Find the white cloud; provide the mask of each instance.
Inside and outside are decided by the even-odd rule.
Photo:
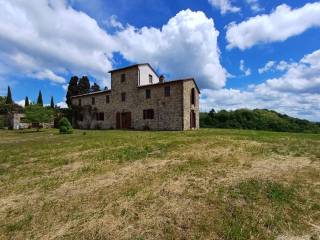
[[[275,61],[270,61],[266,63],[264,67],[258,69],[258,71],[260,74],[264,73],[268,71],[274,67],[276,63]]]
[[[309,120],[320,121],[320,49],[310,54],[306,55],[298,62],[287,63],[283,61],[279,63],[268,64],[277,69],[279,65],[284,66],[283,71],[285,71],[281,77],[267,80],[261,84],[255,85],[250,85],[247,90],[242,91],[234,89],[202,90],[201,101],[201,105],[202,109],[207,111],[212,108],[223,109],[252,108],[266,108],[271,109],[297,117],[311,119]]]
[[[49,69],[45,69],[45,70],[38,72],[33,75],[34,77],[34,78],[38,79],[43,80],[45,79],[50,80],[57,83],[65,83],[65,79],[62,77],[57,75],[50,70]]]
[[[67,91],[68,87],[68,84],[64,84],[63,86],[62,84],[62,88],[65,90],[63,91]]]
[[[113,15],[106,21],[103,22],[108,26],[112,26],[110,27],[121,29],[121,30],[125,28],[124,27],[122,23],[118,21],[117,16],[115,15]]]
[[[260,5],[258,0],[246,0],[247,3],[250,7],[253,12],[259,12],[264,10]]]
[[[244,60],[240,60],[240,71],[244,73],[245,76],[250,76],[251,74],[251,69],[249,68],[247,68],[246,69],[245,64]]]
[[[129,25],[125,30],[118,32],[115,38],[121,52],[125,58],[133,62],[149,62],[154,66],[164,72],[169,74],[171,78],[195,77],[201,88],[220,88],[224,86],[226,81],[227,71],[220,65],[220,52],[218,46],[217,40],[219,33],[215,28],[213,19],[207,18],[203,12],[194,12],[188,9],[181,11],[167,22],[161,29],[144,27],[140,29],[135,28]]]
[[[270,61],[266,63],[264,67],[258,69],[258,72],[261,74],[265,73],[269,71],[285,71],[289,69],[290,68],[296,67],[299,64],[294,62],[288,62],[283,60],[279,62],[274,61]]]
[[[241,108],[256,109],[254,108],[265,109],[270,109],[293,116],[314,121],[320,121],[320,105],[318,104],[320,101],[320,94],[312,94],[308,93],[300,94],[277,92],[261,92],[253,90],[242,91],[235,89],[229,89],[209,90],[207,89],[202,91],[200,102],[201,110],[204,111],[208,111],[213,108],[217,110],[225,109],[229,110],[233,110]]]
[[[15,103],[23,107],[25,106],[25,99],[17,101]]]
[[[143,27],[139,29],[129,25],[125,27],[113,16],[109,21],[118,30],[112,35],[101,29],[95,20],[84,13],[74,9],[63,0],[31,0],[27,2],[16,0],[9,1],[0,0],[0,58],[6,69],[22,75],[40,79],[46,79],[59,84],[65,84],[64,76],[69,73],[80,75],[91,75],[97,79],[100,85],[104,83],[109,84],[109,77],[108,70],[112,70],[113,54],[118,51],[128,60],[132,62],[149,62],[156,67],[175,78],[195,76],[202,87],[211,88],[221,88],[226,84],[227,71],[220,65],[220,53],[217,42],[219,33],[215,28],[213,19],[207,18],[203,12],[194,12],[190,10],[181,11],[160,29]]]
[[[320,93],[320,49],[314,52],[303,57],[299,62],[290,64],[283,62],[285,73],[279,78],[269,79],[264,83],[257,86],[257,88],[268,89],[275,91],[287,92],[302,93]]]
[[[8,68],[17,69],[23,74],[31,74],[39,78],[46,78],[55,82],[64,83],[58,73],[71,72],[75,74],[85,74],[89,73],[102,81],[107,75],[107,71],[111,69],[112,50],[115,45],[112,37],[100,28],[95,20],[84,13],[75,10],[71,7],[67,6],[63,0],[37,0],[25,1],[11,0],[13,1],[0,0],[0,44],[1,60],[4,61]]]
[[[58,107],[63,108],[68,108],[68,104],[67,106],[66,102],[60,102],[56,104]]]
[[[320,2],[313,3],[309,3],[302,7],[297,9],[291,9],[288,5],[284,4],[277,7],[273,12],[268,15],[259,15],[237,24],[232,22],[227,28],[226,38],[228,42],[228,48],[230,49],[236,47],[242,50],[249,48],[257,44],[284,41],[291,37],[302,33],[312,27],[320,27]]]
[[[215,8],[220,9],[220,13],[224,15],[225,14],[229,12],[233,13],[240,12],[241,10],[241,8],[237,7],[232,5],[232,1],[230,0],[208,0],[211,5]]]

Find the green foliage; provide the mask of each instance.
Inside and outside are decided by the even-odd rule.
[[[50,106],[53,110],[55,107],[53,96],[51,98]]]
[[[72,127],[69,121],[66,117],[63,117],[59,122],[59,130],[61,134],[71,134],[73,131]]]
[[[38,123],[36,124],[44,123],[48,123],[52,121],[53,119],[53,113],[52,109],[48,108],[43,108],[42,106],[38,105],[31,105],[25,109],[26,120],[31,123]]]
[[[230,111],[223,110],[216,112],[213,110],[208,113],[200,113],[200,126],[203,127],[226,128],[244,129],[261,130],[265,130],[283,132],[299,132],[320,133],[320,123],[313,123],[309,121],[291,117],[271,110],[259,109],[252,110],[244,109],[238,109],[240,110]]]
[[[54,110],[54,126],[55,128],[59,128],[59,121],[64,117],[66,117],[71,123],[72,119],[72,109],[68,108],[62,108],[56,107]]]
[[[25,107],[28,107],[30,105],[29,100],[27,95],[25,98]]]
[[[72,76],[69,82],[68,88],[66,96],[66,102],[69,107],[71,106],[71,97],[79,94],[78,86],[78,82],[79,80],[77,76]]]
[[[78,93],[81,94],[85,94],[90,92],[90,84],[89,80],[87,76],[83,76],[79,81],[78,86]]]
[[[37,100],[37,105],[42,106],[43,106],[43,100],[41,91],[39,91],[39,94]]]
[[[91,92],[96,92],[101,91],[100,86],[96,83],[95,83],[91,86],[90,91]]]
[[[5,114],[11,112],[15,112],[22,113],[24,108],[19,105],[14,103],[12,104],[6,104],[5,101],[6,103],[5,97],[0,97],[0,114]]]
[[[6,104],[6,97],[4,96],[0,96],[0,105],[2,105]]]
[[[9,86],[8,87],[6,100],[6,104],[13,104],[13,102],[11,90]]]

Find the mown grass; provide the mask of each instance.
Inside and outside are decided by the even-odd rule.
[[[280,236],[316,236],[320,222],[320,135],[310,134],[297,134],[234,130],[202,129],[198,131],[175,132],[103,131],[77,131],[70,135],[61,135],[55,130],[47,130],[40,132],[23,133],[16,131],[0,131],[0,239],[165,239],[275,239]]]

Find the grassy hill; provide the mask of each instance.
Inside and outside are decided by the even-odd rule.
[[[320,123],[315,123],[305,120],[294,118],[287,115],[276,112],[271,110],[259,109],[252,110],[244,109],[241,109],[233,111],[227,111],[223,110],[218,112],[211,111],[210,113],[200,113],[200,125],[203,127],[241,129],[263,130],[272,131],[289,132],[293,132],[320,133]]]
[[[105,131],[76,131],[71,135],[59,135],[56,130],[45,130],[39,133],[23,133],[16,131],[0,131],[0,239],[173,239],[260,239],[287,239],[293,236],[309,239],[316,236],[320,223],[320,135],[236,130],[202,129],[198,131],[176,132]]]

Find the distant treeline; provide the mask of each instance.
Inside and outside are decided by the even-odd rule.
[[[292,132],[320,133],[320,123],[314,123],[309,121],[291,117],[287,115],[278,113],[278,112],[270,110],[260,109],[251,110],[245,109],[241,109],[233,111],[222,110],[216,113],[214,109],[207,113],[200,113],[200,126],[204,128],[224,128],[241,129],[264,130],[269,131]]]

